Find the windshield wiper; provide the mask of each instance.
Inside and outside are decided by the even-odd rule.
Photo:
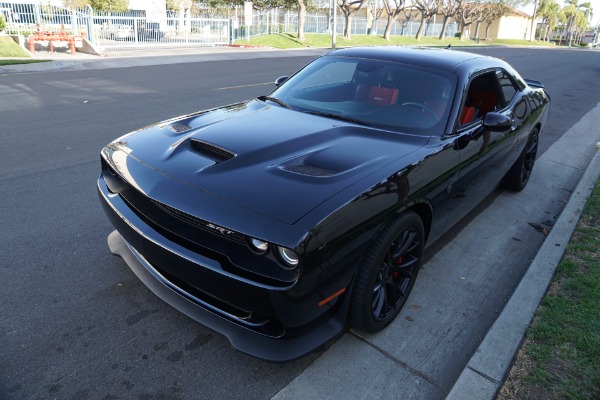
[[[293,107],[287,104],[281,100],[277,98],[269,96],[263,96],[265,95],[257,97],[258,100],[263,101],[267,101],[267,100],[275,103],[285,108],[290,109],[294,109]]]
[[[350,117],[349,117],[342,115],[331,113],[315,111],[305,111],[306,113],[336,119],[357,124],[367,126],[377,127],[381,127],[382,126],[376,124],[368,123],[364,121]]]

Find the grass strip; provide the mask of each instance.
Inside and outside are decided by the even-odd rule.
[[[12,65],[23,64],[30,64],[35,63],[48,62],[52,60],[34,59],[20,59],[4,60],[0,59],[0,66]]]
[[[498,398],[503,400],[522,399],[600,399],[600,183],[597,183],[589,199],[568,247],[545,296],[536,312],[532,326],[528,330],[524,343],[511,370]]]
[[[17,44],[10,36],[4,35],[0,35],[0,57],[30,57],[30,55]]]
[[[496,45],[551,46],[555,46],[551,43],[538,41],[530,42],[526,40],[497,40],[487,41],[483,40],[479,41],[467,40],[462,41],[458,38],[452,37],[440,40],[436,37],[424,37],[418,41],[412,36],[391,36],[388,42],[380,36],[370,35],[352,35],[350,39],[346,39],[341,34],[336,37],[336,47],[361,46],[392,45],[417,46],[421,45],[445,47],[449,44],[453,46]],[[305,41],[300,41],[294,34],[284,33],[251,37],[249,40],[242,39],[235,42],[236,45],[264,46],[281,49],[290,48],[313,47],[326,48],[331,47],[332,39],[330,34],[306,34]]]

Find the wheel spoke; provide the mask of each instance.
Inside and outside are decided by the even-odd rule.
[[[414,247],[413,243],[415,242],[414,238],[416,237],[416,232],[411,230],[407,230],[402,233],[399,241],[396,245],[395,249],[392,253],[392,260],[402,256],[407,253],[410,249]]]
[[[376,281],[374,286],[373,291],[374,296],[380,290],[381,290],[383,280],[381,274],[379,274]]]
[[[412,280],[406,279],[398,286],[398,290],[400,294],[402,297],[406,297],[406,294],[408,290],[411,286],[412,282]]]
[[[381,317],[382,311],[386,302],[386,297],[384,288],[382,287],[379,291],[374,297],[372,303],[373,316],[377,318]]]
[[[388,305],[393,309],[397,308],[399,298],[403,294],[399,293],[400,289],[394,281],[390,279],[386,285],[386,296]]]
[[[405,278],[412,279],[413,277],[413,267],[418,261],[417,257],[413,257],[408,261],[401,265],[395,266],[391,271],[391,276],[394,276],[396,282],[398,282],[398,278],[403,279],[407,279]]]
[[[402,263],[401,264],[393,265],[391,269],[391,272],[397,272],[401,274],[410,269],[411,269],[414,264],[418,262],[419,259],[417,257],[410,255],[406,255],[403,259]]]

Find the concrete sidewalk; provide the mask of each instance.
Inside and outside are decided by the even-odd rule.
[[[213,61],[248,59],[252,58],[274,58],[292,56],[312,56],[317,57],[330,51],[330,49],[320,48],[304,48],[283,50],[267,48],[222,46],[223,47],[210,47],[140,50],[131,50],[109,51],[103,56],[96,56],[83,53],[70,54],[65,52],[57,51],[53,53],[41,51],[36,52],[33,57],[23,60],[47,60],[49,61],[26,64],[0,65],[0,75],[5,74],[45,72],[60,70],[75,70],[120,68],[144,66]]]

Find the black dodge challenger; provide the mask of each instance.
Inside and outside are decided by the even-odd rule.
[[[547,115],[550,100],[541,83],[524,79],[502,60],[454,50],[372,47],[336,50],[320,57],[292,76],[278,78],[272,94],[244,102],[171,119],[120,137],[101,151],[102,172],[97,183],[101,202],[116,231],[108,235],[109,246],[155,294],[183,313],[227,337],[235,348],[262,359],[284,362],[304,355],[351,327],[367,332],[381,331],[397,316],[414,284],[426,244],[431,244],[499,186],[518,191],[526,186],[536,159],[539,136]]]

